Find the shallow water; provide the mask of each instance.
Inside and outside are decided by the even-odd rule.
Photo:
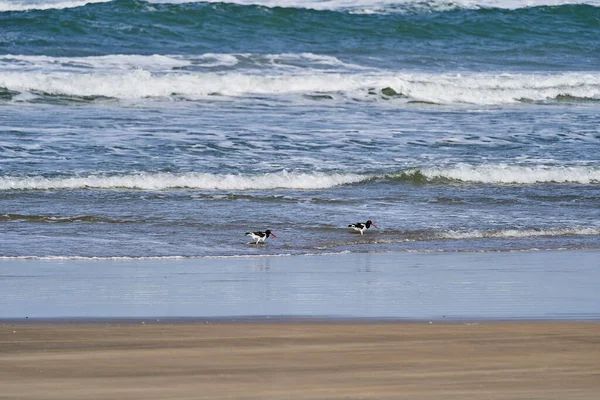
[[[157,260],[0,260],[0,316],[8,318],[200,317],[238,318],[253,317],[313,317],[420,319],[448,320],[465,319],[516,319],[595,320],[600,318],[598,283],[600,279],[597,251],[565,251],[557,252],[469,253],[372,253],[317,256],[216,258]]]

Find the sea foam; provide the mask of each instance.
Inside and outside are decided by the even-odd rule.
[[[465,164],[460,164],[455,166],[425,168],[408,172],[408,175],[420,174],[428,180],[451,180],[465,182],[496,184],[524,184],[547,183],[569,183],[588,184],[600,182],[600,168],[588,166],[537,166],[495,165],[487,165],[477,166]]]
[[[243,5],[257,5],[265,7],[280,7],[321,10],[339,10],[358,11],[364,13],[420,11],[443,11],[461,9],[496,8],[507,9],[516,9],[540,6],[555,6],[573,4],[585,4],[600,6],[600,0],[456,0],[452,1],[442,0],[228,0],[227,3]],[[193,2],[222,3],[222,0],[149,0],[150,3],[186,3]]]
[[[600,101],[600,72],[574,72],[547,74],[496,74],[484,73],[450,74],[348,72],[326,73],[308,68],[299,73],[263,71],[259,74],[242,72],[213,73],[209,72],[176,72],[156,73],[142,69],[131,71],[95,71],[86,73],[58,71],[0,71],[0,88],[17,92],[32,92],[68,96],[98,96],[122,99],[159,98],[179,96],[192,100],[215,96],[245,97],[259,94],[265,96],[284,96],[306,100],[302,95],[327,94],[333,99],[371,101],[390,92],[398,102],[417,101],[444,104],[473,104],[492,105],[554,100],[568,98]]]
[[[457,0],[451,1],[441,0],[311,0],[229,0],[224,3],[243,5],[254,5],[272,8],[277,7],[322,10],[334,10],[356,12],[366,14],[388,12],[443,11],[459,9],[499,8],[504,9],[516,9],[540,6],[556,6],[574,4],[586,4],[594,6],[600,6],[600,0]],[[0,0],[0,12],[76,8],[89,4],[109,2],[113,0]],[[223,3],[223,0],[148,0],[149,3],[155,3],[180,4],[197,2],[208,3]]]
[[[127,54],[117,54],[98,56],[76,57],[58,57],[38,55],[0,55],[0,70],[12,71],[65,72],[74,72],[91,73],[89,72],[132,71],[141,70],[155,72],[169,72],[186,68],[211,69],[222,67],[233,67],[243,62],[246,69],[271,68],[276,71],[285,69],[294,70],[313,67],[320,69],[369,69],[361,66],[342,62],[338,57],[305,52],[299,53],[261,54],[253,53],[207,53],[194,55],[162,54],[147,55]]]
[[[596,236],[600,235],[600,228],[596,227],[567,227],[557,228],[523,229],[508,229],[486,230],[467,230],[463,231],[457,230],[451,230],[438,233],[436,236],[440,238],[457,240],[464,239],[497,238],[521,238],[544,237],[569,236]]]
[[[381,174],[363,174],[328,172],[290,172],[284,171],[252,175],[248,174],[216,174],[195,172],[183,173],[144,173],[115,175],[93,174],[86,176],[64,177],[53,177],[49,178],[40,176],[24,177],[0,176],[0,190],[104,189],[162,190],[179,189],[215,190],[220,191],[288,189],[293,190],[317,190],[375,180],[397,180],[413,182],[454,182],[496,184],[530,184],[553,183],[595,184],[600,182],[600,168],[588,166],[551,166],[475,165],[459,164],[454,166],[438,167],[410,168],[393,173]]]
[[[191,61],[182,56],[172,55],[136,55],[116,54],[114,55],[80,57],[57,57],[38,55],[34,56],[30,55],[0,55],[0,69],[8,71],[26,71],[31,72],[36,71],[45,73],[56,72],[75,72],[79,71],[87,73],[91,70],[95,72],[103,72],[135,70],[157,71],[158,72],[171,70],[184,67],[191,65]]]
[[[109,2],[113,0],[55,0],[57,1],[49,0],[16,0],[18,1],[10,0],[0,0],[0,12],[15,11],[45,10],[54,9],[61,9],[81,7],[89,4]]]
[[[369,178],[354,174],[324,173],[300,173],[283,171],[282,172],[253,175],[216,174],[202,173],[146,173],[112,176],[91,175],[83,177],[58,177],[54,178],[34,177],[19,178],[9,177],[0,177],[0,190],[37,190],[60,189],[127,189],[150,190],[164,190],[180,188],[204,190],[258,190],[281,189],[324,189],[340,185],[358,182]]]

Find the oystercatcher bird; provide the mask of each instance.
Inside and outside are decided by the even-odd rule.
[[[360,232],[362,236],[367,228],[368,230],[372,224],[376,229],[378,227],[370,220],[369,220],[365,222],[367,223],[360,223],[360,222],[353,224],[348,225],[348,226],[356,231]]]
[[[253,240],[257,240],[255,244],[261,243],[260,242],[264,243],[266,239],[270,236],[277,237],[271,230],[267,230],[264,232],[259,231],[255,232],[245,232],[247,233],[244,235],[250,236]]]

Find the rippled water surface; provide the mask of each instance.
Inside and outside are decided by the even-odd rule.
[[[597,249],[600,245],[600,44],[599,3],[498,1],[418,2],[409,1],[245,2],[46,1],[0,2],[0,258],[187,257],[401,251],[492,251],[538,249]],[[244,232],[269,229],[278,234],[264,245],[251,245]],[[378,225],[361,235],[348,230],[348,224],[371,219]]]

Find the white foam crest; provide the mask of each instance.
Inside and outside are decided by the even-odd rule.
[[[0,73],[0,86],[15,91],[39,91],[47,93],[76,96],[102,96],[126,99],[150,97],[165,97],[175,94],[193,98],[206,96],[215,93],[231,96],[241,96],[251,94],[269,94],[273,95],[322,91],[343,91],[360,89],[363,83],[355,77],[334,77],[326,75],[306,76],[271,76],[247,75],[238,73],[226,74],[203,73],[155,75],[147,71],[136,71],[130,73],[114,74],[37,73],[28,73],[12,72]]]
[[[193,255],[153,256],[62,256],[29,256],[25,255],[19,256],[0,256],[0,260],[19,260],[60,261],[70,260],[77,261],[125,261],[154,260],[175,260],[198,259],[257,259],[270,258],[293,257],[316,257],[338,255],[350,254],[350,251],[344,250],[345,251],[334,252],[312,253],[303,253],[255,254],[221,255]]]
[[[271,8],[276,7],[282,7],[321,10],[347,10],[367,14],[386,12],[402,12],[408,10],[441,11],[451,10],[459,8],[473,9],[486,8],[516,9],[540,6],[554,6],[572,4],[587,4],[600,7],[600,0],[455,0],[451,1],[447,0],[227,0],[226,3],[263,6]],[[222,3],[224,0],[149,0],[150,3],[190,3],[194,2],[217,3]]]
[[[466,182],[498,184],[524,184],[547,183],[577,183],[581,184],[600,183],[600,168],[587,166],[526,166],[506,165],[502,164],[496,165],[488,165],[476,166],[464,164],[457,164],[459,165],[445,168],[441,167],[429,168],[424,168],[419,171],[428,179],[448,179]]]
[[[87,261],[112,260],[132,261],[141,260],[178,260],[192,258],[201,258],[203,257],[185,256],[142,256],[138,257],[128,256],[109,256],[105,257],[97,256],[0,256],[0,260],[29,260],[52,261],[58,261],[69,260],[80,261],[78,260]]]
[[[577,72],[549,74],[492,74],[486,73],[450,74],[398,73],[330,73],[309,69],[303,73],[249,74],[239,72],[217,73],[207,73],[183,71],[163,73],[154,73],[145,70],[77,73],[72,72],[0,71],[0,86],[17,92],[32,91],[71,96],[101,96],[126,99],[152,97],[167,97],[175,94],[195,100],[213,94],[229,96],[243,96],[255,94],[278,96],[292,94],[330,93],[338,97],[373,99],[369,92],[373,89],[379,90],[389,87],[405,96],[397,101],[416,100],[444,104],[460,103],[493,105],[517,103],[525,100],[545,101],[567,96],[600,100],[600,72],[581,73]]]
[[[517,103],[524,100],[543,101],[566,95],[579,98],[591,98],[600,99],[600,74],[593,72],[585,73],[527,74],[491,74],[487,73],[443,74],[437,75],[427,74],[401,75],[396,77],[396,82],[392,82],[390,86],[414,99],[419,100],[445,104],[460,103],[466,103],[488,105]]]
[[[302,66],[321,65],[336,67],[345,66],[356,68],[361,68],[363,67],[344,63],[336,57],[305,52],[305,53],[258,54],[252,53],[207,53],[196,57],[192,56],[187,56],[195,61],[199,65],[203,67],[218,67],[223,66],[230,67],[239,64],[241,60],[248,62],[257,66],[263,66],[265,63],[274,68],[285,68],[291,65],[301,64]]]
[[[408,10],[441,11],[463,8],[471,9],[486,8],[516,9],[540,6],[554,6],[572,4],[586,4],[594,6],[600,6],[600,0],[456,0],[452,1],[444,0],[230,0],[226,1],[220,0],[151,0],[147,2],[157,4],[161,3],[178,4],[199,2],[204,3],[229,3],[243,5],[257,5],[271,8],[276,7],[286,7],[303,9],[326,10],[348,10],[355,13],[370,14],[385,12],[402,12]],[[0,12],[37,10],[60,9],[80,7],[90,4],[108,2],[113,0],[0,0]]]
[[[102,96],[127,99],[150,97],[166,97],[174,94],[194,99],[213,94],[229,96],[242,96],[254,94],[273,95],[327,93],[343,96],[370,98],[368,94],[371,88],[380,89],[390,87],[412,100],[446,104],[460,103],[481,104],[511,104],[524,100],[543,101],[563,96],[582,98],[600,99],[600,73],[564,73],[547,75],[535,74],[502,74],[498,75],[473,73],[468,75],[430,74],[417,74],[327,73],[312,71],[302,74],[283,74],[271,75],[245,74],[238,72],[220,74],[188,72],[154,73],[142,70],[108,73],[34,72],[0,71],[0,86],[17,92],[31,91],[74,96]]]
[[[209,53],[201,55],[197,58],[201,61],[201,66],[206,67],[210,67],[227,66],[231,67],[239,63],[238,59],[235,54],[227,54]]]
[[[192,63],[183,56],[169,55],[132,55],[117,54],[113,55],[80,57],[61,57],[41,56],[19,55],[0,55],[0,69],[10,71],[38,71],[46,73],[53,72],[82,71],[87,72],[91,70],[97,71],[132,70],[142,69],[150,71],[167,71],[177,68],[189,66]]]
[[[518,238],[541,237],[566,236],[596,236],[600,235],[600,228],[596,227],[565,227],[563,228],[531,229],[509,229],[491,230],[447,231],[439,233],[439,237],[447,239],[468,239],[491,238]]]
[[[253,175],[216,174],[202,173],[143,173],[132,175],[107,176],[93,175],[82,177],[49,178],[39,177],[0,177],[0,190],[39,190],[62,189],[115,189],[164,190],[176,188],[181,188],[205,190],[226,190],[230,191],[241,190],[300,189],[298,190],[325,189],[341,185],[359,182],[371,178],[363,175],[332,173],[306,173],[281,171],[282,172]]]
[[[600,6],[600,1],[596,0],[454,0],[453,3],[462,8],[489,8],[512,9],[517,9],[544,6],[558,6],[562,5],[585,4],[596,6]]]
[[[56,9],[61,9],[81,7],[89,4],[109,2],[113,0],[38,0],[0,0],[0,12],[17,11],[43,10]]]
[[[306,53],[298,53],[268,54],[264,56],[274,65],[279,65],[282,63],[292,63],[300,61],[309,62],[315,64],[331,66],[347,66],[358,67],[355,65],[350,65],[343,62],[335,56],[323,55],[305,52]]]
[[[357,65],[344,63],[336,57],[305,52],[307,53],[259,54],[251,53],[208,53],[196,55],[152,55],[118,54],[99,56],[77,57],[62,57],[19,55],[0,55],[0,70],[13,71],[68,72],[95,72],[99,71],[108,72],[115,70],[119,71],[134,70],[144,70],[156,72],[166,72],[191,66],[200,68],[233,67],[244,61],[244,67],[269,67],[274,69],[297,68],[327,67],[327,69],[339,69],[343,68],[364,70],[369,68]]]

